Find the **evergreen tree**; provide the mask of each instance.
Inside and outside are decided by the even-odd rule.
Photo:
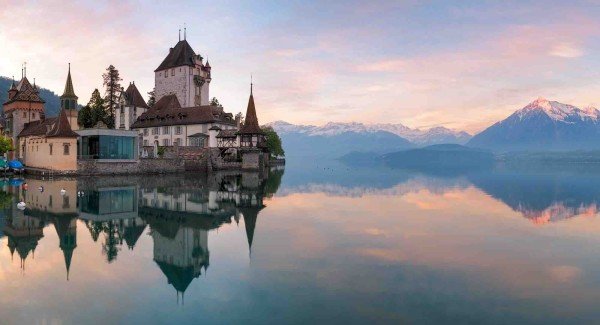
[[[111,65],[106,69],[106,73],[103,74],[103,85],[106,87],[104,100],[107,114],[111,120],[105,121],[105,122],[109,128],[114,128],[115,111],[118,105],[118,97],[120,96],[121,88],[120,81],[122,80],[119,75],[119,71],[112,65]]]
[[[155,103],[156,105],[155,91],[154,89],[146,94],[150,95],[149,96],[148,103],[147,103],[150,108],[154,107]]]
[[[82,108],[79,112],[78,120],[78,124],[83,128],[92,128],[96,126],[99,120],[108,125],[110,118],[105,109],[104,100],[101,96],[99,90],[95,89],[91,96],[90,100],[87,105]]]
[[[217,98],[215,97],[213,97],[210,102],[210,105],[213,106],[222,106],[219,102]]]

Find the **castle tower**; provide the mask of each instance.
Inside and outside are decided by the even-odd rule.
[[[208,63],[204,64],[202,56],[195,53],[187,41],[184,35],[184,39],[179,41],[174,47],[170,49],[166,57],[155,71],[155,96],[157,100],[166,95],[175,94],[183,107],[191,107],[209,104],[209,87],[211,80],[211,67]]]
[[[36,121],[41,119],[44,113],[44,107],[45,101],[40,98],[38,90],[29,81],[26,76],[26,70],[24,67],[21,81],[16,85],[13,84],[8,91],[8,100],[3,105],[3,112],[6,123],[5,130],[7,134],[13,141],[14,152],[9,152],[9,158],[13,158],[17,156],[19,151],[17,139],[19,133],[23,130],[26,123]]]
[[[70,62],[69,65],[68,74],[67,78],[64,91],[60,97],[61,103],[61,110],[64,110],[67,116],[70,125],[72,130],[78,130],[78,117],[77,102],[78,98],[75,94],[71,76],[70,71]]]

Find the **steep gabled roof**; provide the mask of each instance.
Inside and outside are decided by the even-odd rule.
[[[257,117],[253,96],[251,91],[247,108],[245,120],[244,125],[240,129],[239,134],[261,134],[264,132],[260,128]]]
[[[207,106],[186,107],[182,109],[175,95],[168,95],[161,98],[154,106],[144,113],[132,124],[131,128],[160,127],[158,126],[180,125],[201,124],[217,122],[224,124],[235,125],[235,122],[231,113],[225,113],[221,107],[207,105]]]
[[[159,261],[155,261],[163,273],[167,278],[169,284],[170,284],[179,292],[185,292],[192,280],[200,275],[201,273],[195,274],[193,266],[188,266],[184,267],[166,263],[166,262]]]
[[[58,117],[51,118],[47,118],[43,120],[36,121],[25,124],[23,130],[19,133],[18,137],[31,136],[62,137],[63,138],[75,138],[79,135],[72,130],[67,117],[65,111],[61,110]]]
[[[194,66],[194,59],[196,54],[189,44],[186,40],[182,40],[177,43],[175,47],[171,49],[169,53],[159,66],[154,72],[171,68],[182,66]]]
[[[13,98],[3,104],[7,104],[18,101],[23,101],[34,102],[45,103],[45,101],[41,99],[38,92],[31,84],[25,76],[19,83],[16,87],[17,92]]]
[[[126,105],[134,106],[144,108],[149,108],[149,107],[137,88],[134,83],[130,83],[126,91],[124,92],[125,100]]]
[[[23,130],[19,133],[18,137],[31,136],[35,135],[36,136],[44,136],[56,121],[58,117],[53,117],[51,118],[47,118],[43,120],[34,121],[29,123],[25,123]]]
[[[181,108],[181,106],[176,95],[170,94],[172,95],[168,95],[164,96],[157,101],[153,108],[155,110],[159,110],[174,109]]]
[[[56,122],[53,127],[46,136],[49,137],[74,138],[77,138],[79,135],[72,130],[64,109],[60,111],[60,112]]]
[[[127,245],[130,249],[133,249],[137,241],[143,233],[146,227],[145,223],[138,225],[134,225],[125,227],[123,236]]]

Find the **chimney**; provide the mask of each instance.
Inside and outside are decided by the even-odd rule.
[[[170,48],[169,51],[170,54],[173,50],[173,48]]]

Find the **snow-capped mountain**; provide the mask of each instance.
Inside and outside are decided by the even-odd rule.
[[[336,136],[341,134],[350,132],[355,133],[366,133],[387,132],[403,138],[418,146],[422,146],[445,143],[464,144],[469,141],[471,135],[463,131],[457,131],[442,127],[435,127],[427,130],[417,129],[412,129],[401,124],[366,124],[354,122],[346,123],[340,123],[330,122],[322,126],[304,125],[296,125],[281,121],[278,121],[267,124],[274,128],[279,134],[288,134],[293,133],[304,134],[308,136]]]
[[[468,142],[469,146],[493,149],[501,151],[522,150],[566,150],[589,149],[600,149],[600,112],[596,108],[590,107],[583,109],[574,106],[539,98],[511,115],[503,121],[498,122],[475,136]]]

